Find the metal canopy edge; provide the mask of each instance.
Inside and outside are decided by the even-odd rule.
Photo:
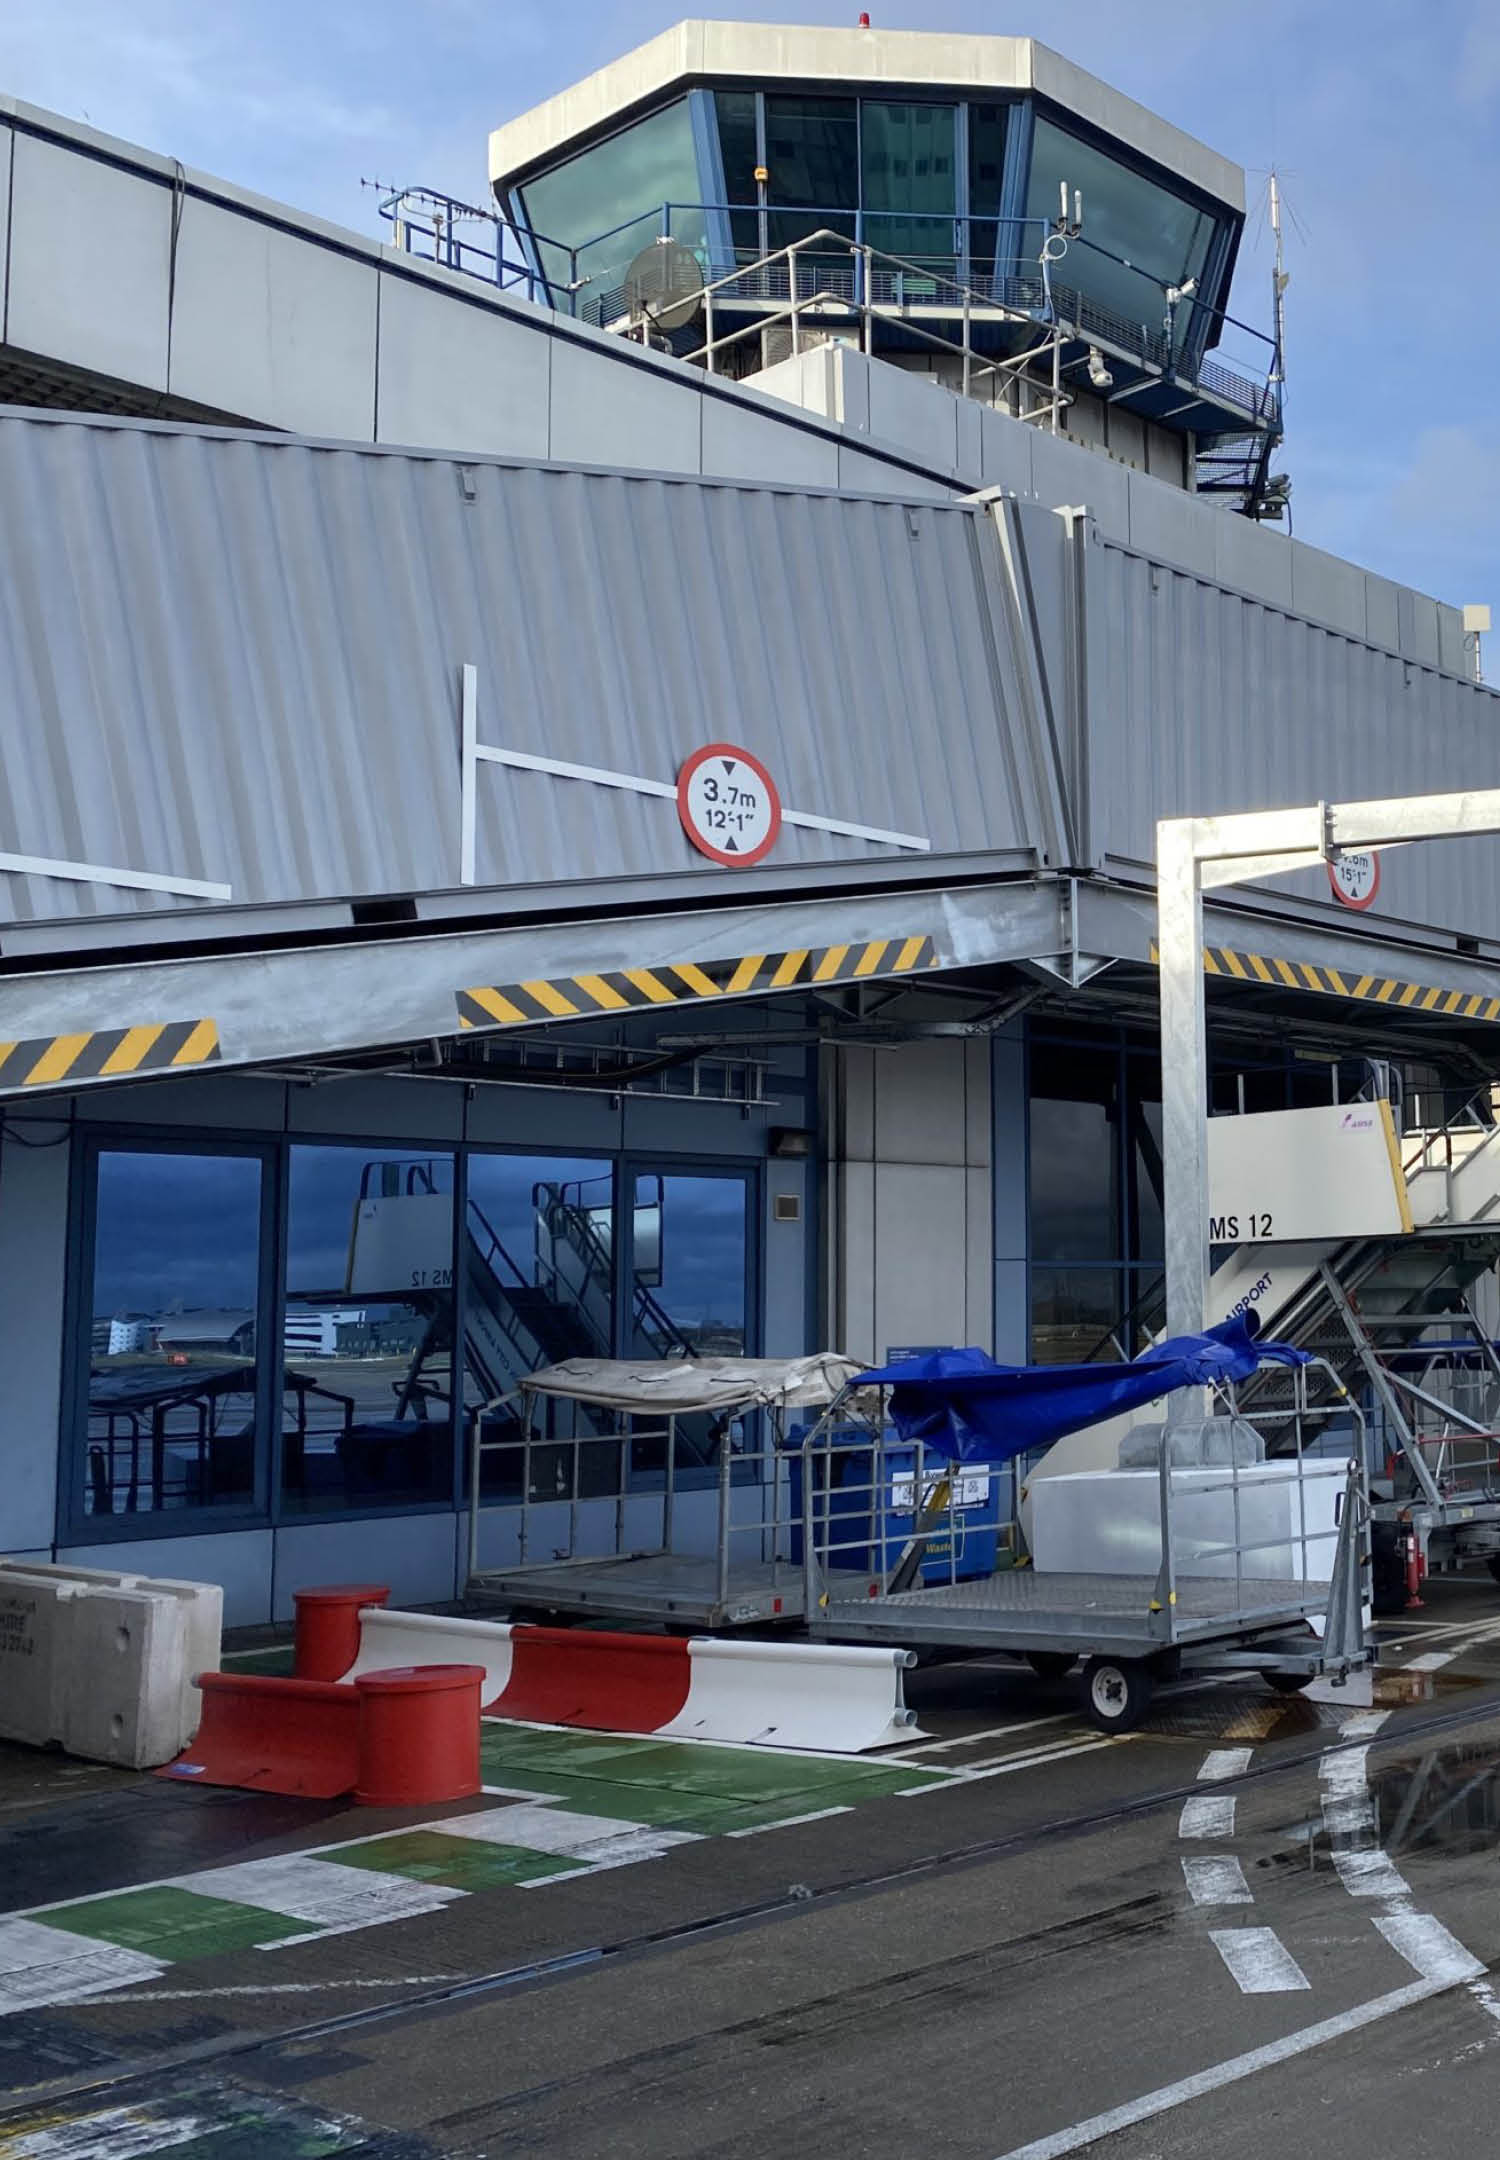
[[[640,992],[636,1009],[715,996],[753,997],[853,979],[864,962],[868,980],[1006,963],[1054,954],[1068,942],[1060,883],[1033,881],[948,893],[903,891],[730,910],[716,909],[612,920],[165,961],[0,980],[0,1040],[31,1041],[131,1028],[161,1012],[210,1016],[221,1066],[242,1066],[320,1057],[455,1036],[461,1028],[460,998],[488,985],[540,988],[587,978],[608,988],[622,978]],[[534,994],[523,1016],[535,1025],[619,1011],[634,1001],[623,993],[587,1002],[557,990],[551,1004]],[[119,1078],[79,1058],[76,1074],[61,1072],[47,1084],[55,1093]],[[0,1096],[39,1092],[17,1084],[0,1063]],[[481,1007],[470,1015],[470,1025],[512,1024]]]

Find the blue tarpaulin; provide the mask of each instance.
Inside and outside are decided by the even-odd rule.
[[[978,1348],[943,1350],[862,1373],[853,1384],[890,1387],[890,1415],[903,1442],[920,1439],[925,1447],[955,1459],[1001,1462],[1113,1416],[1133,1410],[1179,1388],[1245,1379],[1263,1362],[1293,1365],[1309,1362],[1308,1354],[1286,1344],[1257,1342],[1254,1316],[1246,1313],[1198,1335],[1168,1339],[1129,1363],[1003,1367]]]

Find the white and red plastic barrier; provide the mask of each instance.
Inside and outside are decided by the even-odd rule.
[[[359,1651],[344,1680],[385,1667],[459,1663],[484,1667],[483,1712],[524,1722],[855,1755],[916,1737],[914,1715],[903,1704],[903,1674],[916,1660],[910,1651],[854,1646],[670,1637],[468,1620],[366,1607],[359,1612]]]

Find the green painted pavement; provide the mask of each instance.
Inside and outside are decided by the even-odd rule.
[[[480,1756],[485,1783],[539,1791],[581,1812],[609,1815],[710,1836],[740,1829],[768,1827],[788,1818],[861,1803],[943,1778],[902,1764],[876,1764],[620,1736],[584,1735],[484,1721]]]
[[[164,1884],[35,1912],[29,1916],[47,1926],[139,1951],[168,1962],[227,1953],[318,1931],[316,1923]]]
[[[586,1867],[588,1863],[570,1856],[416,1829],[354,1845],[320,1850],[316,1858],[472,1892],[507,1886]]]

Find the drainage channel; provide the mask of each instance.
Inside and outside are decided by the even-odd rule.
[[[33,2115],[38,2108],[61,2101],[110,2095],[120,2098],[173,2072],[247,2061],[256,2056],[419,2017],[434,2017],[484,1999],[558,1984],[590,1969],[652,1958],[711,1939],[885,1894],[939,1871],[975,1867],[1176,1807],[1204,1791],[1197,1780],[1155,1790],[1028,1828],[924,1854],[904,1863],[821,1888],[806,1887],[728,1907],[694,1919],[436,1986],[415,1996],[285,2026],[273,2032],[233,2034],[34,2087],[0,2112],[0,2127]],[[1406,1748],[1500,1714],[1499,1702],[1468,1704],[1407,1723],[1387,1741]],[[1369,1748],[1368,1737],[1301,1749],[1236,1773],[1235,1784],[1246,1785],[1286,1775],[1349,1750]]]

